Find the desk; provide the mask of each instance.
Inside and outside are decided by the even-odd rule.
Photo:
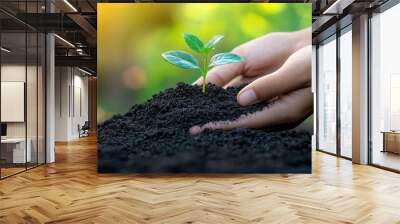
[[[400,154],[400,131],[385,131],[381,132],[383,135],[383,151],[381,152],[390,152]]]
[[[11,155],[8,156],[10,157],[8,162],[13,163],[20,163],[31,162],[31,146],[32,142],[30,138],[28,138],[25,142],[25,138],[4,138],[6,139],[1,139],[2,151],[2,153],[7,151],[12,153],[12,162],[11,159]],[[26,142],[28,143],[26,149],[26,153],[25,150],[25,146]],[[2,156],[4,159],[3,155]]]

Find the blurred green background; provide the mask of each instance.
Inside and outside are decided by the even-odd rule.
[[[205,42],[218,33],[226,36],[217,47],[214,53],[228,52],[236,46],[262,35],[272,32],[294,31],[305,28],[311,25],[311,4],[305,3],[162,3],[113,3],[98,3],[98,121],[101,122],[115,114],[124,113],[134,104],[144,102],[159,91],[169,87],[173,87],[177,82],[191,83],[199,77],[198,73],[190,70],[181,69],[167,63],[160,57],[161,53],[170,50],[184,50],[192,53],[185,44],[182,35],[186,31],[198,36]]]

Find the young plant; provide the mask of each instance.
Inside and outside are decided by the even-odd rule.
[[[187,45],[194,51],[199,54],[199,62],[195,57],[188,53],[183,51],[175,50],[166,52],[161,55],[167,62],[184,69],[189,69],[196,70],[200,72],[203,78],[202,87],[202,91],[204,95],[205,92],[207,72],[213,67],[226,64],[237,63],[243,61],[243,58],[236,54],[232,53],[222,53],[216,54],[211,57],[211,54],[217,44],[225,37],[221,35],[217,35],[212,38],[205,44],[196,36],[188,33],[184,33],[183,37]]]

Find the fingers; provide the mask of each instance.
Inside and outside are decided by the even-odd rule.
[[[232,87],[236,87],[253,82],[255,80],[261,77],[262,76],[253,76],[249,77],[241,75],[240,75],[231,80],[229,83],[224,86],[224,88]]]
[[[220,129],[224,130],[228,130],[240,127],[245,124],[242,121],[242,119],[238,119],[234,121],[221,121],[211,122],[201,126],[194,126],[188,130],[192,134],[197,134],[202,132],[207,129],[214,130]]]
[[[300,88],[303,88],[309,86],[311,82],[311,46],[307,46],[299,50],[290,56],[284,64],[276,71],[268,75],[262,77],[254,81],[239,92],[237,99],[239,104],[243,106],[247,106],[264,100],[268,100],[276,96],[284,94]]]
[[[310,42],[310,29],[291,33],[273,33],[262,36],[241,45],[233,50],[232,52],[241,56],[246,60],[244,62],[219,66],[212,69],[210,71],[207,75],[206,83],[212,83],[221,86],[227,85],[233,78],[239,75],[250,77],[258,76],[262,74],[269,74],[280,68],[291,54]],[[203,80],[200,78],[192,84],[200,85]]]
[[[313,109],[313,98],[311,88],[303,88],[290,93],[290,94],[283,96],[276,100],[273,104],[258,112],[249,115],[245,115],[233,121],[223,121],[211,122],[201,126],[194,126],[189,130],[191,134],[196,134],[208,129],[215,130],[217,129],[228,130],[236,128],[257,128],[272,127],[285,124],[296,123],[303,120],[311,114]]]

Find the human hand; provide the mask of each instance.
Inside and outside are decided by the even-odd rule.
[[[207,75],[206,82],[225,87],[230,86],[236,86],[250,82],[265,75],[272,73],[282,66],[289,56],[301,48],[310,44],[311,27],[303,30],[295,32],[277,33],[272,33],[247,42],[235,48],[232,52],[237,54],[246,59],[243,62],[219,66],[210,70]],[[194,84],[201,85],[203,78],[199,78]]]
[[[230,129],[242,127],[251,128],[260,128],[299,123],[311,114],[313,109],[313,99],[311,91],[311,57],[312,51],[310,45],[302,48],[290,55],[281,67],[269,74],[258,76],[255,80],[245,87],[239,92],[237,97],[238,103],[244,106],[250,105],[261,101],[265,101],[273,99],[273,103],[261,111],[248,115],[243,116],[233,121],[218,121],[210,122],[201,126],[195,126],[190,129],[191,134],[195,134],[201,132],[206,129]],[[227,78],[226,74],[241,74],[236,72],[239,68],[232,64],[229,69],[229,73],[218,71],[224,73],[212,73],[215,74],[224,74]],[[221,78],[221,75],[214,75],[215,79],[219,85],[224,85],[227,79]],[[241,82],[233,80],[227,85],[235,85]]]

